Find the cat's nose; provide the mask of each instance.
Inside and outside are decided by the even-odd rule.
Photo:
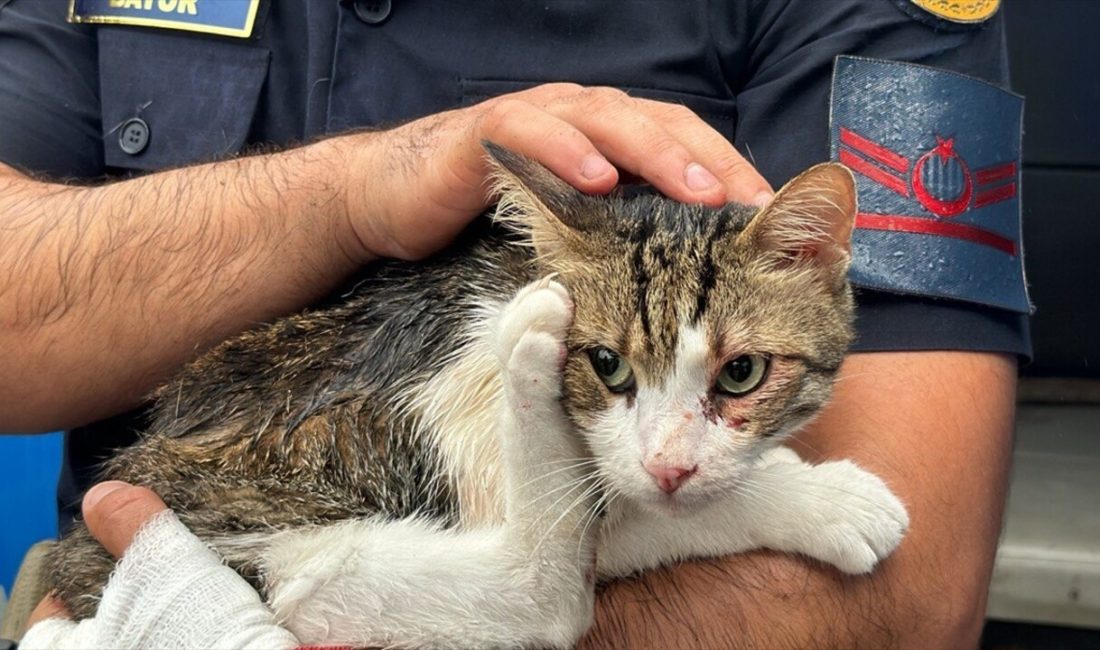
[[[698,470],[698,464],[689,469],[653,464],[655,465],[644,465],[647,472],[653,476],[660,488],[668,494],[672,494],[689,478]]]

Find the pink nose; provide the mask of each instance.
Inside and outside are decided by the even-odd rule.
[[[698,465],[688,469],[658,465],[650,466],[648,465],[644,467],[654,478],[661,489],[668,494],[672,494],[689,478],[697,471]]]

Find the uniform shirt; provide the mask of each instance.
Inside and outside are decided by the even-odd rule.
[[[130,175],[231,156],[257,144],[290,145],[357,127],[382,127],[547,82],[562,81],[619,87],[635,96],[683,103],[729,139],[776,188],[809,165],[829,159],[829,96],[834,57],[840,53],[911,62],[957,71],[1003,86],[1008,81],[1001,16],[966,26],[935,18],[907,0],[800,0],[704,2],[644,0],[533,2],[399,0],[340,2],[333,0],[261,0],[252,36],[242,39],[146,27],[74,25],[65,22],[69,0],[0,0],[0,159],[25,171],[54,178],[89,180]],[[1025,316],[962,302],[859,290],[856,350],[985,350],[1028,356],[1030,349]],[[79,504],[79,496],[94,478],[94,463],[131,438],[142,418],[128,414],[68,433],[59,496],[63,523]],[[148,141],[137,155],[126,152],[120,138],[132,117],[148,124]]]

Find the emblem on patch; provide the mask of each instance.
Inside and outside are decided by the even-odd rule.
[[[986,21],[996,13],[1000,5],[1000,0],[909,0],[913,4],[936,17],[957,23],[967,24],[980,23]]]
[[[109,24],[171,29],[242,38],[251,37],[260,0],[70,0],[68,20],[74,23],[88,23]]]
[[[1031,310],[1023,271],[1020,214],[1020,150],[1023,98],[984,82],[963,75],[912,64],[838,56],[834,70],[831,117],[831,158],[847,165],[856,175],[860,210],[853,235],[851,280],[857,285],[897,292],[957,299],[1027,313]]]

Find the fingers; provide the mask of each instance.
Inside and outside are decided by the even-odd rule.
[[[596,145],[592,137],[577,125],[530,102],[517,98],[506,98],[492,103],[480,121],[475,126],[480,141],[486,139],[538,161],[558,176],[581,191],[593,194],[607,193],[618,181],[618,172]]]
[[[586,88],[565,84],[554,84],[519,93],[504,106],[494,106],[495,110],[506,113],[507,117],[488,124],[498,129],[487,134],[489,141],[500,134],[516,133],[515,140],[523,141],[533,134],[538,141],[531,146],[539,155],[532,156],[574,187],[597,194],[610,190],[615,183],[606,183],[593,188],[580,173],[582,157],[560,150],[560,141],[554,131],[580,135],[580,148],[589,161],[595,161],[593,154],[598,154],[629,174],[646,180],[666,195],[680,201],[721,205],[727,199],[723,184],[696,157],[679,136],[669,132],[651,106],[658,106],[658,102],[642,102],[615,88]],[[532,134],[529,120],[521,116],[531,112],[519,109],[518,103],[528,103],[555,119],[558,128],[548,128],[545,133]],[[557,150],[566,161],[547,161],[546,154]],[[696,118],[696,128],[710,130],[702,120]],[[525,154],[524,144],[510,146]],[[516,110],[516,117],[510,119],[509,110]]]
[[[729,141],[685,106],[641,99],[636,99],[641,109],[655,116],[673,136],[679,139],[693,154],[698,162],[717,176],[725,189],[727,200],[750,205],[764,206],[775,196],[772,188],[753,166],[731,145]]]
[[[772,195],[771,187],[723,136],[685,106],[635,98],[614,88],[585,88],[571,84],[549,84],[516,94],[492,104],[493,119],[486,122],[485,137],[540,161],[562,178],[582,191],[599,194],[610,189],[604,177],[596,183],[580,174],[581,160],[593,161],[600,153],[622,170],[647,181],[668,196],[681,201],[716,206],[731,200],[749,204],[764,204]]]
[[[120,481],[107,481],[93,486],[85,495],[82,506],[84,518],[90,532],[114,557],[120,558],[140,528],[157,514],[167,509],[165,503],[149,489],[130,485]]]
[[[28,629],[40,621],[52,618],[70,619],[71,615],[61,602],[57,599],[51,593],[41,600],[29,616],[26,624]]]

